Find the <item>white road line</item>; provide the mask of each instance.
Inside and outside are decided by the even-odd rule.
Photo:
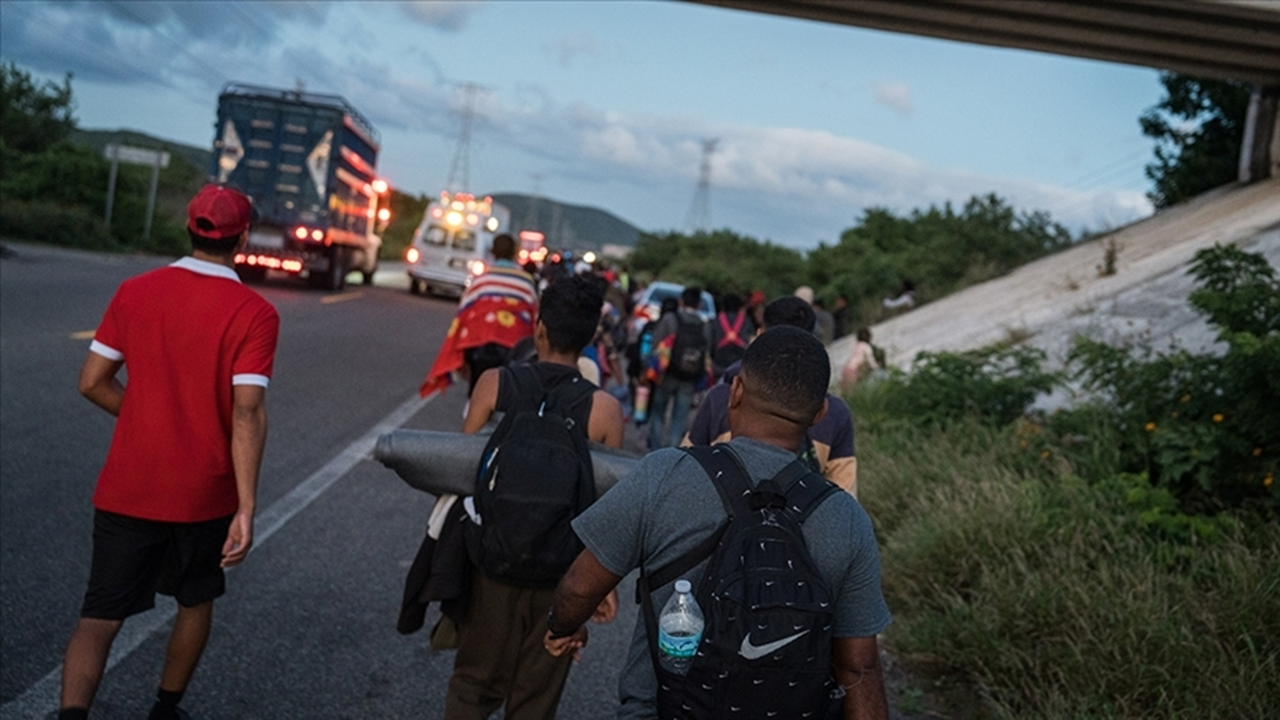
[[[255,520],[254,550],[258,549],[273,535],[361,461],[369,457],[379,436],[400,427],[439,394],[434,394],[426,398],[413,397],[394,410],[301,483],[260,513]],[[176,603],[166,597],[159,597],[156,609],[131,617],[124,625],[113,646],[106,667],[107,672],[126,658],[155,633],[165,628],[176,614]],[[60,692],[61,666],[52,670],[17,697],[0,707],[0,720],[43,717],[58,706]]]

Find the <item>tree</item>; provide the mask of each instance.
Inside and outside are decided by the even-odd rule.
[[[1161,102],[1147,110],[1139,120],[1143,134],[1156,140],[1155,161],[1145,167],[1145,174],[1155,184],[1148,196],[1157,208],[1168,207],[1236,179],[1244,126],[1251,88],[1239,82],[1202,79],[1175,73],[1161,73],[1161,81],[1167,95]]]
[[[2,63],[0,67],[0,139],[6,149],[31,154],[43,152],[64,139],[76,125],[71,87],[71,73],[67,73],[61,86],[49,80],[38,84],[27,71],[19,69],[14,63]]]

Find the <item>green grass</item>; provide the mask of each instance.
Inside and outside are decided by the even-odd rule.
[[[1080,479],[1064,456],[1041,446],[1022,448],[1016,425],[999,428],[968,421],[927,429],[887,416],[874,387],[861,388],[851,401],[858,423],[860,498],[875,522],[881,544],[885,592],[896,619],[886,639],[908,665],[914,656],[965,674],[981,690],[995,716],[1016,718],[1274,718],[1280,697],[1280,522],[1243,517],[1211,542],[1187,540],[1170,549],[1171,540],[1151,533],[1116,482]]]

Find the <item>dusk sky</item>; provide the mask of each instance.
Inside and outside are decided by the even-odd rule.
[[[6,0],[0,4],[0,58],[55,81],[71,70],[80,126],[89,129],[132,129],[199,147],[211,147],[218,92],[229,81],[343,95],[383,134],[379,172],[403,192],[436,194],[448,180],[461,125],[465,83],[479,85],[470,152],[469,189],[472,193],[530,193],[610,211],[645,231],[683,230],[698,180],[702,138],[715,138],[709,225],[802,249],[833,242],[870,207],[883,206],[900,213],[995,191],[1021,210],[1044,210],[1074,230],[1112,228],[1151,213],[1142,166],[1152,158],[1152,141],[1141,135],[1137,117],[1163,97],[1156,70],[1008,50],[671,2],[39,2]]]

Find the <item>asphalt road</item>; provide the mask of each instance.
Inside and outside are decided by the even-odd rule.
[[[440,717],[453,653],[429,650],[425,632],[405,637],[394,630],[404,575],[417,549],[433,499],[404,485],[394,474],[364,457],[373,437],[395,426],[440,430],[458,430],[464,399],[457,389],[423,402],[415,392],[452,318],[453,302],[410,296],[395,268],[379,274],[378,284],[334,294],[316,292],[285,278],[256,286],[281,312],[282,328],[274,378],[268,393],[270,429],[260,490],[257,545],[245,564],[229,572],[227,596],[217,603],[214,634],[184,704],[198,719]],[[0,273],[0,718],[40,718],[55,709],[61,653],[77,617],[89,563],[94,481],[109,444],[114,420],[77,395],[75,382],[92,334],[118,282],[168,261],[10,244]],[[156,610],[126,622],[92,716],[97,719],[144,717],[154,694],[172,613],[172,601],[161,597]],[[616,702],[616,679],[636,613],[627,581],[619,621],[596,629],[582,663],[573,670],[560,711],[563,719],[612,717]]]

